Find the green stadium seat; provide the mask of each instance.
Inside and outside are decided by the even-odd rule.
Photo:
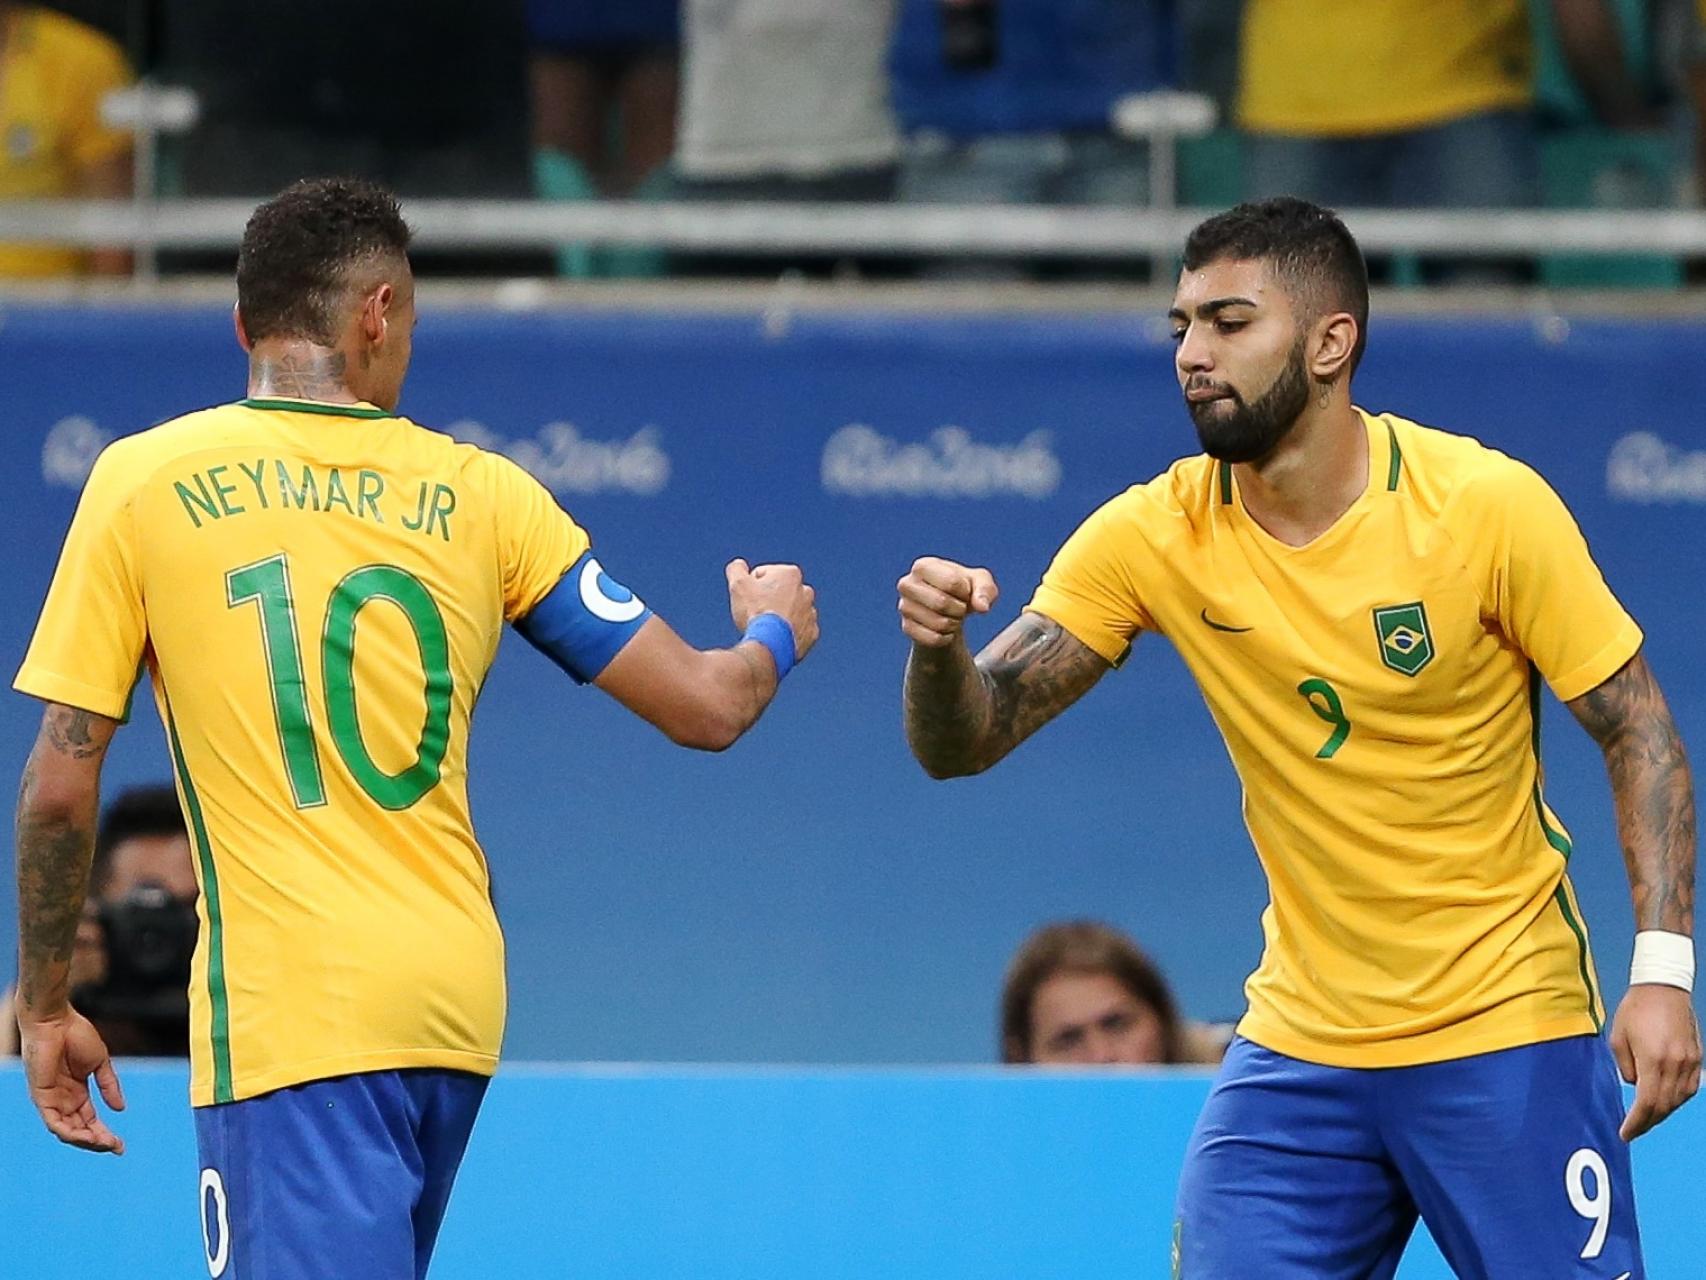
[[[1675,175],[1680,162],[1671,136],[1619,133],[1587,127],[1544,138],[1541,155],[1543,199],[1548,208],[1632,209],[1669,207],[1674,201]],[[1682,264],[1675,258],[1652,255],[1551,255],[1540,260],[1540,279],[1546,286],[1564,288],[1675,288],[1683,282]]]
[[[667,259],[662,251],[641,247],[600,247],[583,244],[571,244],[561,247],[556,256],[558,274],[569,279],[654,278],[666,275]],[[593,200],[600,196],[583,166],[571,156],[553,149],[539,148],[533,155],[534,184],[537,197],[546,200]],[[667,171],[653,173],[634,195],[638,199],[661,199],[668,195],[671,181]]]

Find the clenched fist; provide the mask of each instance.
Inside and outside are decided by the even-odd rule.
[[[917,644],[934,648],[949,646],[960,635],[965,618],[972,613],[988,613],[999,594],[993,575],[985,568],[971,568],[938,557],[923,557],[916,561],[909,572],[897,584],[902,631]]]
[[[750,569],[745,559],[734,559],[726,567],[732,617],[736,627],[743,630],[754,616],[766,612],[778,614],[789,623],[794,635],[796,659],[803,660],[818,638],[819,627],[814,588],[804,582],[801,568],[791,564],[762,564]]]

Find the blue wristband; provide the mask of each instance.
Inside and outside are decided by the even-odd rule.
[[[752,617],[743,633],[742,640],[759,643],[769,650],[775,663],[778,682],[793,668],[797,661],[794,632],[789,623],[779,614],[772,612],[765,612]]]

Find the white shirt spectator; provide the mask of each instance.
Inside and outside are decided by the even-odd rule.
[[[895,7],[894,0],[684,0],[684,84],[676,160],[679,171],[690,179],[735,179],[768,176],[811,178],[893,164],[899,152],[898,134],[888,100],[887,51]]]

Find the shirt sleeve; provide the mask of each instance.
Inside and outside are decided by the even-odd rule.
[[[101,105],[107,94],[131,84],[133,77],[119,45],[104,36],[90,32],[79,46],[79,53],[75,61],[75,84],[67,88],[73,95],[68,124],[67,148],[74,165],[81,170],[97,164],[129,149],[132,140],[127,132],[107,126],[101,118]]]
[[[1060,548],[1027,608],[1059,623],[1076,638],[1112,664],[1122,662],[1138,630],[1156,629],[1137,587],[1139,565],[1149,546],[1138,525],[1133,496],[1129,493],[1111,501],[1091,515]]]
[[[528,615],[549,594],[590,548],[590,537],[558,503],[539,481],[510,459],[494,454],[485,454],[484,459],[492,489],[503,588],[505,620],[512,623]]]
[[[1590,691],[1614,674],[1638,652],[1643,633],[1609,588],[1568,508],[1547,482],[1528,466],[1508,459],[1475,480],[1475,502],[1488,535],[1483,541],[1491,554],[1486,602],[1501,630],[1535,665],[1560,701],[1569,701]]]
[[[13,684],[19,692],[121,721],[141,665],[148,637],[132,502],[135,491],[123,463],[124,441],[103,452],[85,485],[25,661]]]

